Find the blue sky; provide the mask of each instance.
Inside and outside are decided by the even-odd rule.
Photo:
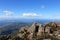
[[[46,19],[60,19],[60,0],[0,0],[0,19],[11,18],[33,18]]]

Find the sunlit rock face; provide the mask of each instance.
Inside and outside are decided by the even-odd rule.
[[[25,27],[21,27],[21,30],[20,28],[19,32],[23,31],[23,33],[26,29],[27,31],[29,27],[27,26]]]
[[[28,32],[30,32],[30,34],[28,36],[30,40],[32,40],[32,38],[36,36],[37,37],[41,37],[44,33],[44,29],[43,25],[42,25],[38,23],[34,23],[34,25],[33,23],[31,27],[29,27]]]
[[[29,27],[22,27],[19,31],[19,33],[17,35],[21,38],[23,38],[27,31]]]
[[[39,30],[38,31],[37,36],[42,36],[44,33],[44,29],[43,25],[40,24],[39,26]]]
[[[37,23],[34,23],[28,30],[29,32],[34,34],[35,36],[35,32],[37,36],[41,36],[44,32],[44,28],[41,24]]]
[[[51,27],[45,27],[45,33],[48,33],[49,35]]]
[[[33,33],[31,33],[28,35],[28,39],[31,40],[33,39]]]
[[[28,30],[30,33],[33,33],[35,29],[35,24],[36,23],[32,24],[31,28],[30,26]]]
[[[37,32],[42,28],[42,25],[38,23],[33,23],[35,24],[32,24],[31,28],[30,26],[28,30],[30,33]]]

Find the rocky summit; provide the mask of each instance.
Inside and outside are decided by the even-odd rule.
[[[20,27],[22,28],[14,35],[10,35],[4,36],[6,35],[2,36],[1,34],[0,39],[3,40],[60,40],[60,23],[50,22],[51,23],[47,23],[43,25],[38,23],[33,23],[32,26],[28,27],[29,26],[24,27]]]

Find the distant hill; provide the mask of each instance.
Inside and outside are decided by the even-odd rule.
[[[21,27],[30,26],[32,24],[30,23],[25,23],[17,22],[13,22],[13,23],[6,25],[0,28],[0,34],[3,35],[7,35],[18,31]]]

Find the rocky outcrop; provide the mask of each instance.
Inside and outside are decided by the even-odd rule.
[[[40,40],[49,39],[53,40],[51,39],[56,40],[60,40],[60,25],[59,27],[60,24],[53,22],[49,22],[51,23],[48,23],[44,25],[37,23],[33,23],[31,27],[25,26],[27,27],[21,27],[21,28],[18,33],[14,36],[10,38],[8,36],[6,37],[12,40]],[[0,38],[1,38],[1,37],[0,36]]]
[[[54,38],[54,34],[56,36],[56,32],[59,32],[58,31],[58,24],[54,23],[56,22],[51,22],[46,24],[45,25],[45,26],[41,24],[37,23],[33,23],[31,27],[22,27],[19,32],[23,32],[21,33],[19,33],[18,36],[23,38],[25,34],[27,34],[27,35],[26,38],[29,38],[27,39],[31,40],[36,37],[42,38],[41,37],[46,34],[50,36],[53,36]],[[26,33],[28,33],[30,34],[28,34]],[[58,34],[59,33],[57,33],[57,34]],[[56,37],[56,38],[57,38],[58,37]]]
[[[37,23],[33,23],[31,27],[22,27],[19,31],[18,36],[22,38],[23,38],[25,34],[29,33],[27,37],[28,38],[31,40],[32,40],[33,37],[38,36],[40,37],[41,36],[44,34],[44,28],[42,24]]]

